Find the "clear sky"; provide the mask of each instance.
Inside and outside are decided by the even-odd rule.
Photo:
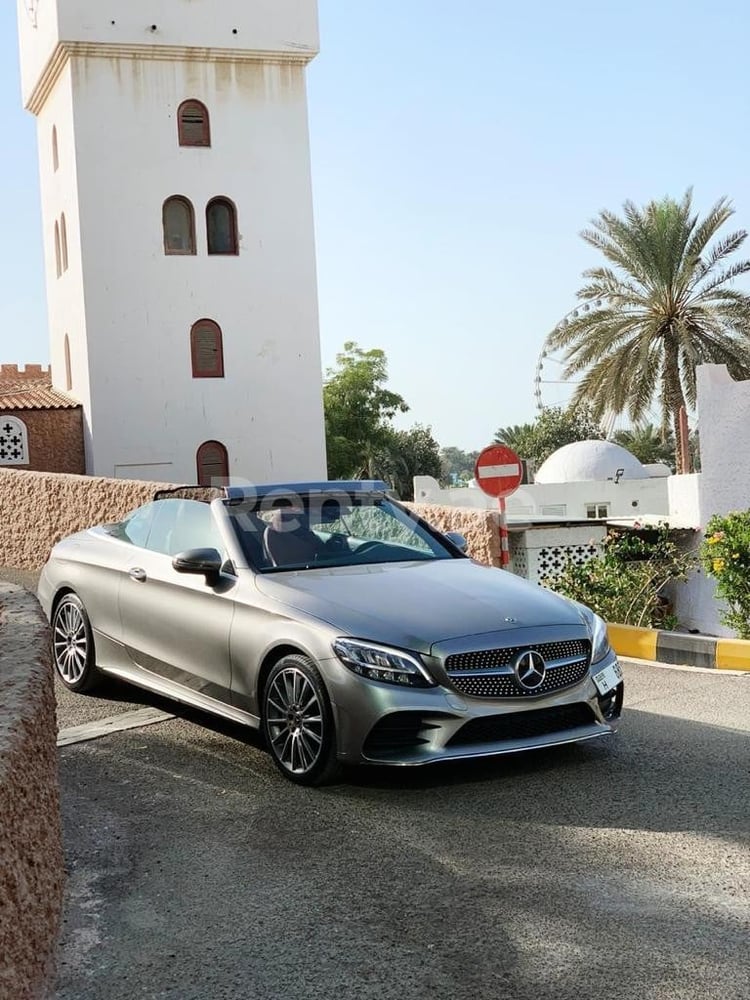
[[[576,234],[602,208],[617,209],[627,197],[642,202],[694,186],[696,205],[703,210],[724,194],[734,200],[737,227],[750,228],[750,143],[748,125],[750,6],[743,0],[706,5],[695,0],[543,0],[527,4],[488,0],[320,0],[322,53],[308,71],[323,362],[328,367],[346,340],[387,351],[392,385],[412,407],[400,424],[429,423],[441,444],[478,449],[490,441],[496,427],[532,419],[534,371],[545,335],[574,304],[581,271],[596,259]],[[0,281],[4,321],[0,327],[0,361],[48,361],[34,119],[20,109],[14,3],[0,3],[0,113],[2,117]],[[562,400],[564,392],[549,385],[544,397]]]

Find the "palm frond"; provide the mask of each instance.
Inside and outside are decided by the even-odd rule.
[[[674,423],[679,406],[696,404],[696,366],[702,363],[723,363],[734,373],[750,376],[750,295],[730,286],[735,279],[750,272],[750,261],[731,260],[748,238],[743,229],[717,239],[717,233],[734,212],[727,198],[721,198],[701,220],[693,210],[690,188],[679,201],[667,197],[641,207],[628,200],[619,215],[603,210],[580,235],[604,256],[605,264],[584,271],[585,284],[578,291],[582,311],[550,337],[552,348],[564,351],[566,376],[579,378],[574,399],[590,403],[597,419],[608,413],[628,413],[634,421],[643,419],[658,398],[664,427]]]

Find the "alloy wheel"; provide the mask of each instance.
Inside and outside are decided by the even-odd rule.
[[[77,684],[83,676],[86,667],[88,655],[88,642],[85,622],[82,611],[71,601],[63,601],[57,611],[53,631],[53,644],[55,665],[62,678],[69,684]]]
[[[320,757],[324,739],[324,723],[323,710],[317,693],[310,681],[300,669],[290,666],[279,672],[270,683],[266,696],[266,724],[274,755],[285,770],[296,775],[304,775],[314,768]]]

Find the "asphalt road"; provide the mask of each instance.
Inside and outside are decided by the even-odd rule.
[[[179,718],[61,748],[64,823],[69,881],[57,1000],[172,998],[176,1000],[432,999],[594,1000],[747,1000],[750,923],[750,676],[627,665],[627,709],[620,735],[611,741],[427,770],[351,772],[343,783],[321,790],[302,790],[283,781],[250,733],[126,688],[112,688],[107,700],[60,694],[60,727],[149,705],[181,713]]]

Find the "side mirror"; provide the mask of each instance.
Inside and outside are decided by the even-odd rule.
[[[463,553],[467,552],[468,544],[466,539],[462,534],[452,531],[444,533],[444,537]]]
[[[187,550],[176,555],[173,560],[172,565],[176,572],[180,573],[204,576],[207,584],[214,587],[218,582],[222,565],[222,559],[220,553],[214,548],[200,548]]]

